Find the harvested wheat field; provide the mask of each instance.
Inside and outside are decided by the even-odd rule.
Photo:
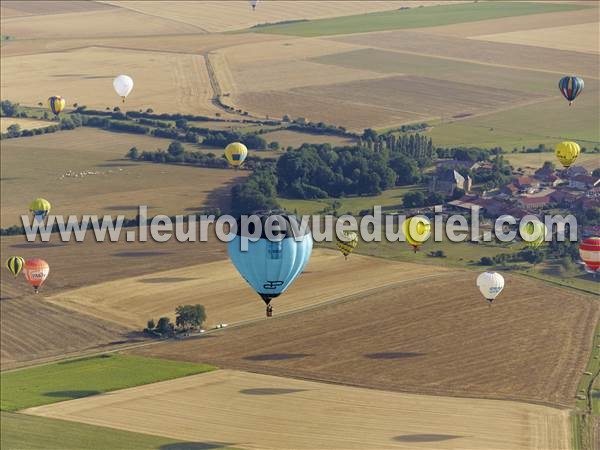
[[[49,126],[54,125],[57,123],[49,121],[23,118],[2,117],[0,120],[0,130],[2,133],[6,132],[8,127],[14,124],[20,125],[21,130],[27,130],[46,127]]]
[[[429,1],[425,0],[409,1],[387,1],[373,0],[360,2],[345,0],[326,1],[320,0],[297,0],[293,2],[261,1],[254,12],[247,0],[209,1],[196,1],[192,3],[187,1],[173,1],[169,2],[138,0],[128,0],[124,1],[106,1],[106,3],[150,15],[173,20],[179,23],[193,25],[207,32],[220,32],[236,30],[247,28],[260,24],[291,20],[324,18],[353,15],[379,11],[394,10],[407,5],[412,7],[449,3],[446,1]]]
[[[574,404],[577,384],[587,362],[594,328],[600,314],[600,305],[591,298],[520,277],[507,276],[507,286],[495,305],[489,308],[475,287],[476,274],[471,272],[438,273],[434,278],[416,280],[358,295],[346,301],[262,322],[225,330],[215,338],[161,344],[132,351],[137,354],[181,360],[213,363],[221,367],[405,392],[472,397],[519,400],[569,406]]]
[[[476,37],[476,39],[488,41],[527,45],[557,49],[574,51],[597,54],[600,50],[600,45],[597,38],[600,34],[600,22],[592,22],[583,24],[571,25],[520,31],[492,34],[481,35]]]
[[[210,102],[214,94],[210,84],[204,58],[201,54],[181,54],[94,47],[89,47],[76,50],[2,58],[2,85],[3,97],[32,106],[47,99],[49,94],[63,94],[69,104],[75,103],[99,110],[117,105],[126,111],[151,108],[157,112],[174,112],[213,115],[219,110]],[[135,79],[135,86],[125,105],[121,105],[120,99],[113,90],[112,79],[120,73],[126,73]]]
[[[459,37],[470,37],[495,33],[504,33],[516,31],[524,31],[545,28],[550,28],[596,22],[598,19],[598,12],[587,8],[573,11],[550,12],[520,16],[516,16],[446,25],[423,28],[420,30],[429,34],[436,34]],[[592,2],[585,1],[580,3],[587,6],[597,6]],[[569,0],[567,3],[574,3]]]
[[[590,78],[599,78],[597,69],[600,62],[600,55],[538,47],[528,45],[481,41],[481,40],[459,38],[451,36],[435,35],[412,31],[394,31],[390,32],[369,33],[329,38],[341,42],[421,55],[426,56],[436,56],[442,58],[521,69],[537,70],[558,74],[571,73],[576,66],[578,75]]]
[[[239,171],[136,162],[124,158],[129,149],[135,146],[139,151],[165,149],[170,145],[170,140],[141,135],[110,132],[87,127],[44,135],[11,139],[3,142],[0,154],[2,179],[1,184],[2,211],[1,218],[2,227],[20,224],[20,215],[28,213],[27,209],[30,202],[41,195],[53,204],[52,214],[61,215],[101,214],[122,215],[128,218],[136,217],[139,205],[147,205],[149,217],[159,214],[191,214],[207,206],[228,207],[230,186],[247,175],[248,171]],[[41,160],[46,161],[41,167],[36,163]],[[188,150],[195,150],[195,146],[188,146]]]
[[[22,276],[15,280],[7,270],[0,270],[1,285],[0,312],[2,322],[0,339],[2,343],[0,363],[3,369],[38,360],[94,349],[102,350],[107,345],[113,346],[139,338],[138,330],[130,324],[119,325],[97,317],[67,309],[47,301],[47,297],[57,297],[62,292],[116,279],[139,276],[179,266],[192,265],[226,258],[225,246],[216,241],[201,244],[169,242],[160,244],[153,241],[126,243],[123,238],[119,243],[96,243],[89,234],[83,243],[62,243],[53,239],[48,243],[27,243],[23,236],[5,237],[0,238],[2,259],[12,255],[19,255],[25,258],[42,257],[50,266],[50,275],[37,296]],[[106,294],[112,297],[115,292]],[[25,321],[29,326],[23,328]]]
[[[109,5],[102,5],[100,10],[93,4],[96,2],[80,2],[90,5],[86,11],[73,12],[57,10],[55,14],[28,15],[23,17],[10,17],[2,19],[2,33],[18,39],[64,39],[138,36],[143,35],[154,36],[178,34],[195,34],[204,32],[200,27],[178,22],[155,15],[145,14],[121,8],[116,8]],[[65,4],[72,3],[66,0]]]
[[[396,110],[362,104],[357,104],[338,99],[326,98],[321,98],[311,95],[303,95],[297,92],[283,91],[267,91],[263,92],[250,92],[232,95],[233,103],[250,112],[280,118],[286,115],[292,118],[302,117],[312,122],[323,122],[345,127],[351,130],[359,132],[366,127],[374,128],[392,126],[411,121],[428,119],[428,117]]]
[[[248,449],[405,449],[545,449],[568,449],[570,445],[569,411],[514,402],[433,397],[387,392],[225,370],[212,372],[96,396],[27,409],[25,413],[200,442],[208,448],[223,446]]]
[[[157,271],[147,275],[120,279],[61,293],[55,296],[50,296],[48,300],[57,305],[112,321],[123,326],[144,327],[148,319],[164,316],[174,317],[174,310],[179,304],[199,303],[205,306],[208,317],[207,326],[223,323],[229,324],[264,317],[264,305],[258,295],[249,287],[228,260],[200,264],[178,264],[176,269],[165,271]],[[418,265],[394,262],[356,255],[347,261],[336,251],[318,249],[314,251],[306,270],[285,294],[273,301],[276,313],[296,310],[345,297],[356,295],[369,290],[375,286],[398,285],[418,279],[432,277],[427,267]],[[200,253],[211,250],[204,250],[205,243],[189,243]],[[350,283],[346,276],[349,270],[355,277]]]

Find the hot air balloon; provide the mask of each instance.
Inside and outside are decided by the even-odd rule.
[[[565,76],[559,81],[558,85],[559,89],[564,97],[569,101],[570,106],[577,96],[583,91],[584,87],[584,82],[582,78],[575,76]]]
[[[503,276],[498,273],[494,272],[484,272],[478,276],[477,281],[477,286],[480,290],[485,299],[491,304],[492,304],[496,297],[500,294],[504,287],[505,283]]]
[[[416,216],[409,218],[407,218],[403,224],[403,232],[406,238],[406,241],[412,246],[415,253],[417,252],[419,247],[425,243],[429,237],[431,232],[431,224],[429,220],[422,216]]]
[[[6,261],[6,265],[8,269],[13,275],[16,278],[19,274],[21,271],[23,267],[25,262],[24,258],[23,258],[19,256],[14,256],[10,258]]]
[[[345,259],[347,259],[348,255],[353,252],[353,250],[357,247],[358,243],[358,237],[357,233],[353,232],[344,231],[342,234],[345,236],[344,240],[338,239],[336,244],[341,253],[344,255]]]
[[[113,86],[117,94],[122,98],[122,102],[125,103],[125,98],[129,95],[133,88],[134,84],[132,78],[126,75],[120,75],[113,79]]]
[[[29,204],[29,209],[32,213],[35,220],[39,220],[43,221],[48,214],[51,209],[51,203],[45,199],[41,198],[38,198]]]
[[[538,248],[545,242],[546,230],[544,223],[537,221],[533,221],[525,222],[521,223],[519,230],[521,237],[526,243],[527,247],[534,249]]]
[[[566,168],[569,168],[576,160],[580,153],[580,147],[577,143],[570,141],[565,141],[556,145],[555,154],[560,163]]]
[[[248,153],[247,147],[243,144],[238,142],[234,142],[229,144],[225,149],[225,154],[226,158],[231,166],[237,168],[241,166],[246,158]]]
[[[228,254],[233,264],[244,279],[260,296],[267,306],[267,318],[272,315],[271,300],[283,293],[304,269],[311,255],[313,244],[311,231],[306,228],[302,235],[295,236],[291,223],[299,224],[295,216],[284,213],[269,212],[257,215],[263,225],[263,231],[259,239],[253,242],[248,240],[248,249],[244,252],[241,246],[243,238],[252,236],[246,236],[241,228],[239,220],[235,237],[228,244]],[[265,224],[268,218],[275,216],[279,219],[281,231],[273,231],[274,236],[269,236],[265,230]],[[255,229],[249,226],[251,234]]]
[[[23,272],[27,280],[33,287],[36,293],[44,282],[48,276],[49,272],[49,266],[45,260],[35,258],[26,260],[24,265]]]
[[[253,11],[254,11],[258,3],[258,0],[250,0],[250,4],[251,6]]]
[[[66,103],[65,99],[60,96],[52,96],[48,99],[48,103],[49,107],[53,114],[58,115],[65,107]]]
[[[579,253],[582,260],[585,265],[587,271],[593,273],[597,273],[600,268],[600,237],[591,237],[585,239],[580,243],[579,248]]]

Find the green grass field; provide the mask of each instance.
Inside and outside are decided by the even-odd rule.
[[[583,8],[578,5],[547,4],[512,2],[479,2],[466,4],[434,6],[372,13],[352,16],[287,23],[260,26],[251,29],[255,32],[281,34],[310,37],[354,33],[428,27],[516,16],[554,12],[570,11]]]
[[[384,191],[382,194],[374,196],[361,196],[336,199],[332,198],[316,200],[302,200],[279,198],[277,200],[281,207],[292,212],[297,211],[298,214],[305,215],[317,214],[325,209],[331,209],[335,200],[341,204],[335,208],[339,215],[348,213],[357,214],[363,210],[371,210],[375,204],[384,207],[392,207],[397,206],[401,207],[404,193],[425,189],[417,186],[404,186]]]
[[[0,408],[5,411],[14,411],[30,407],[93,395],[105,392],[161,381],[214,370],[214,366],[178,362],[116,354],[106,354],[92,357],[66,361],[5,373],[1,376],[1,399]]]
[[[450,147],[455,146],[476,146],[486,148],[500,146],[507,150],[524,147],[535,147],[542,143],[550,147],[563,140],[577,140],[580,145],[592,148],[600,145],[600,126],[597,120],[600,113],[600,108],[596,99],[597,90],[584,97],[580,97],[571,108],[563,99],[558,97],[545,101],[517,108],[446,123],[432,123],[433,127],[425,133],[431,137],[436,146]]]
[[[1,427],[0,442],[2,450],[80,450],[84,449],[107,450],[127,449],[132,450],[178,450],[201,449],[226,449],[215,444],[185,442],[162,437],[124,431],[79,423],[33,416],[16,413],[2,412],[0,423]]]

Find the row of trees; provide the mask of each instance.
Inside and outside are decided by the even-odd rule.
[[[237,184],[231,190],[231,213],[235,215],[249,214],[255,211],[262,210],[268,210],[278,208],[277,199],[277,182],[278,178],[275,172],[274,166],[271,164],[257,168],[253,172],[246,180],[244,184]]]

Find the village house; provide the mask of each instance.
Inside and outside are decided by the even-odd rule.
[[[599,185],[600,185],[600,178],[595,177],[588,175],[577,175],[569,178],[569,188],[580,190],[590,190]]]
[[[449,196],[453,195],[456,189],[460,189],[467,193],[470,192],[472,185],[472,180],[470,176],[464,177],[460,173],[453,169],[449,169],[439,175],[435,175],[432,177],[428,188],[430,192],[434,192],[445,196]]]

